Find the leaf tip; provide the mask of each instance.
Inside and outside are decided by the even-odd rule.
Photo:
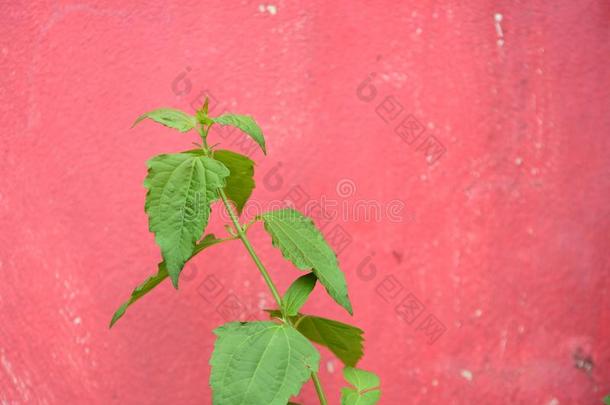
[[[351,305],[351,303],[348,298],[347,304],[344,307],[351,316],[353,316],[353,309]]]
[[[110,330],[114,325],[124,314],[127,308],[128,304],[126,303],[122,305],[121,305],[118,310],[114,313],[108,327]]]
[[[133,128],[142,121],[146,118],[146,114],[143,114],[138,117],[131,126],[130,128],[132,129]]]

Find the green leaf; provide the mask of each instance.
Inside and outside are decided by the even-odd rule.
[[[262,404],[269,405],[285,405],[291,397],[298,394],[302,386],[310,377],[311,371],[317,371],[319,366],[319,354],[309,341],[289,325],[270,322],[231,322],[218,328],[213,332],[218,336],[210,362],[211,370],[210,383],[213,393],[213,404],[220,405]]]
[[[251,116],[244,115],[240,115],[228,113],[212,119],[216,123],[222,125],[230,125],[238,128],[250,136],[261,148],[264,154],[266,154],[265,140],[261,129]]]
[[[255,184],[253,177],[254,175],[254,162],[246,156],[227,150],[218,150],[214,152],[214,159],[220,161],[229,169],[230,173],[226,180],[226,185],[224,189],[227,197],[235,203],[238,213],[241,214],[242,210],[253,191]]]
[[[201,237],[207,224],[210,212],[210,204],[218,198],[218,188],[222,188],[229,171],[222,163],[213,159],[190,152],[158,155],[147,162],[149,169],[144,185],[148,190],[146,198],[145,209],[149,217],[149,228],[155,235],[155,240],[160,247],[170,277],[176,289],[179,274],[188,258],[193,254],[196,241]]]
[[[284,257],[292,262],[298,269],[305,270],[312,269],[318,279],[333,299],[351,314],[353,313],[347,290],[345,277],[338,265],[336,256],[321,234],[309,218],[290,208],[267,212],[262,215],[265,228],[271,235],[273,245],[281,250]]]
[[[286,292],[282,300],[286,315],[291,316],[297,315],[298,312],[304,304],[313,290],[315,286],[317,278],[313,272],[297,278],[290,286]]]
[[[343,323],[333,320],[315,316],[301,315],[300,323],[297,319],[298,325],[298,330],[310,340],[326,347],[340,359],[346,366],[355,366],[363,355],[363,330],[348,324]]]
[[[325,318],[301,314],[289,317],[296,329],[311,341],[326,347],[342,361],[345,366],[355,366],[362,357],[364,352],[363,343],[363,330],[351,325]],[[271,317],[281,317],[280,311],[276,310],[268,311]]]
[[[379,389],[380,381],[378,376],[370,372],[350,367],[345,367],[343,371],[344,378],[354,387],[342,388],[341,405],[374,405],[379,401],[381,394],[381,390]]]
[[[177,109],[165,108],[161,108],[145,113],[138,117],[132,126],[132,128],[142,121],[147,118],[171,128],[177,129],[181,132],[186,132],[192,129],[196,126],[196,118]]]
[[[127,308],[149,292],[155,287],[168,277],[167,267],[164,261],[158,264],[158,270],[157,274],[148,278],[134,289],[129,300],[122,304],[114,314],[111,320],[109,327],[112,327],[124,314]],[[192,257],[208,247],[223,241],[222,239],[218,239],[212,234],[208,234],[195,247]]]
[[[610,405],[610,395],[606,396],[603,400],[605,405]]]

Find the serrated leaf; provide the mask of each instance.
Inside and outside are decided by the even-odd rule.
[[[354,387],[342,388],[341,405],[374,405],[379,401],[381,394],[381,390],[379,389],[380,381],[378,376],[373,373],[363,370],[350,367],[345,367],[343,371],[344,378]]]
[[[229,170],[220,162],[208,157],[189,152],[159,155],[148,161],[149,171],[144,183],[148,190],[145,206],[145,210],[149,217],[149,229],[155,233],[155,239],[161,250],[168,272],[173,284],[177,288],[178,276],[188,258],[192,255],[196,242],[204,232],[210,213],[210,204],[219,197],[217,189],[224,186],[224,180],[229,174]]]
[[[264,154],[266,154],[265,140],[261,129],[251,116],[228,113],[212,119],[215,123],[222,125],[230,125],[238,128],[250,136],[261,148]]]
[[[314,273],[310,273],[296,279],[290,286],[283,297],[282,301],[286,315],[291,316],[297,315],[298,312],[304,304],[314,288],[317,280],[317,278]]]
[[[242,405],[246,404],[285,405],[291,397],[298,394],[302,386],[310,377],[311,371],[317,371],[319,366],[319,354],[309,341],[289,325],[270,322],[231,322],[214,330],[217,338],[210,363],[211,367],[210,383],[213,393],[213,405]]]
[[[179,110],[170,108],[161,108],[145,113],[138,117],[132,126],[132,128],[142,121],[147,118],[171,128],[176,129],[181,132],[186,132],[192,129],[196,126],[196,118]]]
[[[311,341],[326,347],[342,361],[345,366],[355,366],[362,357],[364,352],[363,343],[363,330],[351,325],[325,318],[301,314],[289,317],[296,329]],[[271,317],[281,317],[280,311],[276,310],[268,311]]]
[[[249,198],[255,186],[254,177],[254,162],[246,156],[227,150],[218,150],[214,152],[214,159],[220,161],[229,169],[230,173],[226,180],[226,185],[224,190],[228,198],[235,203],[238,213],[241,214],[242,210]]]
[[[164,261],[163,261],[158,264],[158,269],[157,274],[148,278],[134,289],[129,300],[122,304],[113,315],[109,327],[112,327],[126,312],[127,308],[149,292],[155,287],[168,277],[167,267]],[[218,239],[212,234],[207,235],[197,244],[191,257],[192,257],[208,247],[224,241],[222,239]]]
[[[284,257],[292,262],[298,269],[305,270],[311,269],[332,298],[351,314],[353,313],[347,290],[346,281],[344,275],[338,266],[337,257],[316,227],[311,219],[290,208],[267,212],[262,215],[265,228],[271,235],[273,245],[281,250]]]

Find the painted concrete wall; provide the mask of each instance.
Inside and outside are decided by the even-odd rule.
[[[111,315],[135,285],[154,272],[159,255],[143,213],[145,160],[156,153],[186,149],[196,138],[147,123],[130,130],[134,117],[159,105],[192,109],[206,93],[213,98],[214,113],[226,110],[255,115],[266,135],[270,153],[265,158],[236,133],[214,132],[215,141],[257,158],[255,206],[265,208],[271,200],[302,204],[323,199],[332,217],[316,219],[336,248],[348,281],[356,315],[351,320],[319,290],[305,310],[351,322],[366,329],[366,355],[360,366],[379,372],[383,381],[383,404],[596,404],[610,389],[609,235],[610,156],[610,4],[606,1],[487,2],[387,1],[368,2],[273,2],[234,1],[1,2],[0,12],[0,403],[209,404],[208,365],[213,343],[212,328],[236,316],[263,318],[260,308],[271,306],[271,298],[252,263],[236,242],[206,252],[184,271],[179,293],[167,283],[135,305],[111,332],[106,328]],[[268,236],[258,227],[251,232],[255,245],[283,289],[298,273],[269,244]],[[324,350],[321,376],[334,405],[341,385],[340,364]],[[307,385],[299,398],[305,404],[315,403],[313,387]],[[363,200],[380,213],[381,218],[365,218],[362,209]],[[222,220],[218,206],[213,220]]]

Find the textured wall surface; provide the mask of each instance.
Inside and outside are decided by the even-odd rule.
[[[208,359],[213,348],[212,328],[235,316],[264,317],[259,308],[271,306],[271,297],[251,260],[236,241],[204,252],[184,272],[178,293],[167,282],[136,304],[111,331],[107,326],[111,315],[135,285],[153,273],[160,256],[143,214],[145,159],[157,153],[187,149],[198,138],[148,123],[129,129],[136,115],[152,108],[170,106],[191,110],[206,93],[212,97],[214,114],[226,109],[255,116],[266,134],[270,153],[265,158],[238,134],[213,131],[212,142],[250,154],[258,161],[254,202],[263,208],[269,200],[323,201],[336,207],[331,218],[317,220],[337,248],[356,314],[351,319],[318,288],[305,311],[352,322],[366,329],[366,354],[360,365],[382,375],[384,404],[596,404],[610,389],[610,208],[610,5],[607,1],[459,2],[419,1],[276,1],[272,4],[247,1],[1,2],[0,10],[0,403],[195,404],[210,403]],[[269,237],[256,225],[251,238],[283,290],[298,273],[269,244]],[[341,365],[324,349],[321,377],[333,405],[342,386]],[[356,215],[364,200],[382,215],[377,219]],[[307,383],[298,399],[305,404],[316,404],[313,387]],[[222,221],[221,206],[215,207],[214,221]]]

